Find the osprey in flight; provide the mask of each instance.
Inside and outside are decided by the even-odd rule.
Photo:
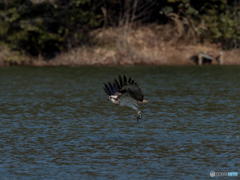
[[[112,103],[117,104],[121,106],[127,106],[137,111],[137,120],[141,119],[142,115],[142,112],[139,110],[138,105],[140,104],[147,103],[147,100],[145,100],[142,91],[136,82],[131,78],[129,77],[128,79],[124,74],[123,76],[119,75],[118,79],[113,79],[115,80],[111,83],[109,82],[104,84],[104,90],[108,96],[108,98]]]

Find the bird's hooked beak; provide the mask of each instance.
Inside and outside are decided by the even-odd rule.
[[[148,100],[144,99],[143,99],[142,103],[145,103],[143,104],[150,102]]]
[[[139,104],[145,104],[149,102],[148,100],[144,99],[142,101],[138,101]]]

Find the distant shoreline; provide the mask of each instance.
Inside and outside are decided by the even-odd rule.
[[[29,66],[74,66],[93,65],[108,66],[141,65],[197,65],[191,58],[199,53],[204,53],[215,58],[221,53],[223,54],[223,61],[222,65],[240,65],[240,49],[228,50],[229,51],[223,50],[215,44],[209,43],[192,43],[186,40],[175,40],[174,37],[167,37],[170,35],[166,35],[166,30],[159,30],[159,27],[154,27],[151,26],[147,27],[141,27],[133,29],[115,28],[102,29],[97,31],[92,32],[92,36],[97,43],[92,46],[84,46],[75,48],[67,52],[62,52],[54,58],[50,60],[47,60],[40,57],[36,58],[23,55],[17,52],[10,51],[9,49],[0,46],[0,66],[22,66],[20,65]],[[217,64],[215,61],[213,64]]]

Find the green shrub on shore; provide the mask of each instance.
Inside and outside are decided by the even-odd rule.
[[[81,45],[88,46],[95,43],[90,35],[92,30],[105,27],[128,26],[132,24],[143,26],[150,23],[157,24],[174,24],[176,31],[173,37],[191,43],[208,41],[221,44],[223,48],[228,49],[240,48],[240,0],[235,0],[231,1],[225,0],[204,0],[200,1],[188,0],[151,0],[147,1],[143,0],[123,0],[119,1],[115,0],[60,0],[12,0],[10,1],[0,1],[0,44],[6,45],[13,50],[36,57],[42,57],[47,60],[52,58],[61,52],[70,50]]]
[[[56,54],[63,50],[79,44],[88,41],[88,34],[89,30],[98,25],[98,16],[91,9],[91,5],[90,0],[73,0],[68,3],[60,2],[52,3],[45,1],[41,3],[36,3],[36,4],[29,0],[24,0],[22,1],[16,0],[14,1],[8,1],[0,3],[0,41],[4,42],[12,49],[28,53],[33,56],[42,56],[46,58],[54,57]]]
[[[214,43],[220,43],[224,49],[229,49],[240,48],[240,1],[238,0],[229,1],[225,0],[204,0],[200,1],[186,0],[168,0],[168,4],[163,8],[161,12],[173,20],[178,27],[177,27],[185,37],[190,36],[190,40],[196,39],[199,41],[210,41]]]

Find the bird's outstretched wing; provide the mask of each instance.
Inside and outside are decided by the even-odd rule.
[[[108,96],[116,95],[120,96],[124,94],[128,95],[134,99],[141,102],[142,100],[143,102],[144,97],[141,89],[135,81],[130,77],[129,78],[124,75],[123,76],[119,75],[118,78],[119,79],[113,79],[115,80],[111,83],[109,82],[104,84],[104,90]]]

